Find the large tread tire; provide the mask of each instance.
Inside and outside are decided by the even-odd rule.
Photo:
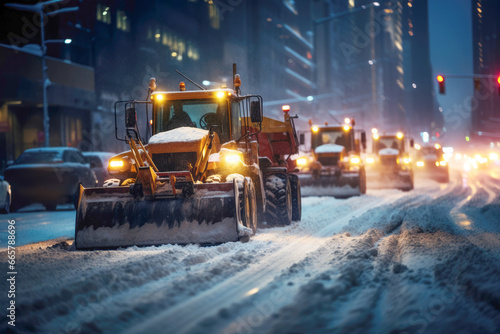
[[[243,183],[238,183],[239,200],[239,204],[240,216],[243,226],[247,227],[252,229],[252,235],[254,235],[256,231],[257,227],[257,218],[256,201],[256,197],[255,188],[251,179],[247,177]],[[248,237],[243,241],[247,241]]]
[[[289,175],[290,182],[291,186],[292,198],[292,220],[295,221],[300,221],[301,219],[302,212],[301,199],[301,194],[300,181],[297,175]]]
[[[273,174],[266,177],[265,187],[266,193],[266,220],[269,226],[281,226],[290,225],[292,218],[292,192],[289,177],[285,174]]]
[[[364,168],[363,168],[361,169],[360,170],[360,194],[362,195],[366,194],[367,189],[367,185],[366,172]]]
[[[4,205],[4,208],[0,210],[0,213],[3,214],[9,214],[10,212],[11,203],[10,196],[7,194]]]

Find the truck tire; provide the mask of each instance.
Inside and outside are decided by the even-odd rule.
[[[239,203],[240,215],[243,226],[250,228],[252,231],[252,235],[254,235],[256,231],[257,227],[256,195],[255,188],[251,179],[247,177],[244,182],[239,184]],[[240,238],[240,241],[246,242],[250,238],[247,236]]]
[[[361,169],[360,170],[360,194],[366,194],[367,187],[366,172],[364,168],[363,168]]]
[[[10,209],[11,205],[10,196],[7,194],[4,205],[4,208],[0,210],[0,213],[3,214],[8,214],[10,213]]]
[[[266,220],[268,225],[275,226],[279,225],[283,226],[291,224],[292,218],[292,192],[289,177],[285,174],[273,174],[266,177],[265,187],[266,195]]]
[[[292,198],[292,220],[295,221],[300,221],[301,219],[301,194],[300,181],[297,175],[289,175],[290,182],[291,186]]]

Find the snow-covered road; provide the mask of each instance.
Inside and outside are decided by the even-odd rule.
[[[462,176],[456,172],[451,184],[443,185],[432,181],[418,180],[415,191],[406,193],[395,190],[369,190],[366,196],[341,200],[325,197],[303,198],[303,220],[287,227],[260,229],[249,243],[231,243],[210,247],[168,245],[164,246],[88,252],[67,250],[72,240],[43,242],[17,248],[17,329],[23,332],[56,333],[321,333],[438,333],[446,332],[477,333],[499,333],[500,326],[500,172],[477,172]],[[0,254],[0,267],[7,268],[6,252]],[[1,281],[0,291],[6,291],[5,279]],[[68,214],[63,211],[52,214]]]

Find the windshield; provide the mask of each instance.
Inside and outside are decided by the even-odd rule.
[[[402,153],[403,149],[403,140],[398,138],[394,136],[395,137],[391,136],[387,137],[380,137],[378,140],[374,140],[374,152],[377,153],[381,150],[386,148],[395,149]]]
[[[32,164],[43,163],[62,162],[62,151],[26,151],[20,155],[16,160],[14,164]]]
[[[351,131],[346,131],[342,128],[337,128],[333,129],[322,129],[317,133],[313,133],[312,144],[312,148],[314,149],[319,146],[326,144],[334,144],[342,146],[346,148],[346,151],[350,151],[349,138]]]
[[[224,100],[219,102],[211,99],[200,99],[196,100],[179,100],[159,102],[156,105],[154,117],[154,125],[155,133],[159,133],[181,127],[194,127],[208,130],[213,125],[219,126],[215,130],[218,134],[221,142],[225,142],[229,140],[229,124],[227,108],[227,102]]]

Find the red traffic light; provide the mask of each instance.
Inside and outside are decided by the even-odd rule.
[[[445,94],[445,80],[444,76],[440,75],[439,74],[436,78],[439,84],[439,93],[441,94]]]

